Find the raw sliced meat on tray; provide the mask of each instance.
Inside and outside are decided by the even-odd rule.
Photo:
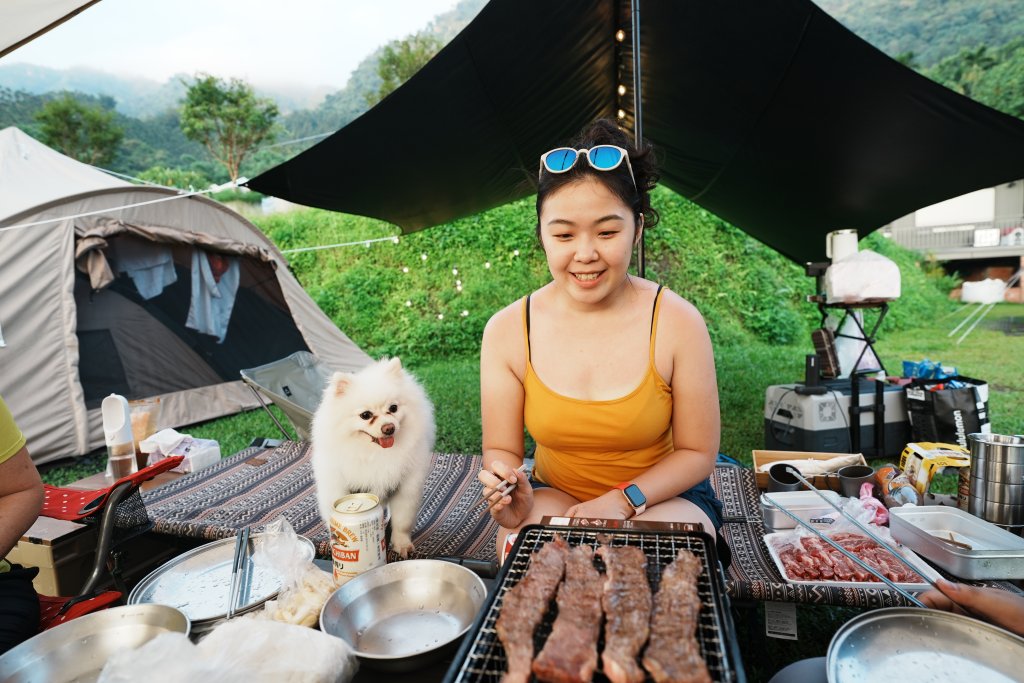
[[[785,539],[773,538],[774,549],[788,579],[808,581],[881,582],[878,578],[858,565],[826,542],[816,537],[788,534]],[[831,539],[894,583],[925,583],[925,579],[897,559],[888,551],[866,536],[845,532],[829,534]]]

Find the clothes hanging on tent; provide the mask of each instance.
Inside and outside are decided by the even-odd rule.
[[[214,254],[195,249],[192,256],[192,297],[186,323],[187,327],[216,337],[218,343],[222,343],[226,335],[240,279],[240,270],[237,258]],[[216,271],[211,264],[211,258],[216,262]]]
[[[118,274],[125,273],[131,278],[142,298],[148,300],[161,294],[164,288],[178,281],[174,266],[172,251],[169,246],[157,245],[137,240],[121,240],[113,244],[115,251],[114,257]]]

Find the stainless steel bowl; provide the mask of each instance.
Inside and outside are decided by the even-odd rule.
[[[321,611],[320,626],[322,631],[343,639],[354,649],[361,662],[373,668],[391,671],[409,671],[439,659],[456,649],[461,638],[470,627],[486,596],[486,588],[481,578],[463,566],[439,560],[422,559],[397,562],[369,570],[345,583],[330,596]]]
[[[50,629],[13,648],[0,657],[0,683],[85,683],[97,680],[104,665],[111,656],[118,652],[139,647],[162,633],[175,632],[189,635],[190,621],[180,610],[167,606],[151,604],[116,607],[83,616]]]
[[[877,609],[857,616],[842,626],[831,639],[826,658],[828,683],[862,683],[876,681],[898,681],[902,683],[960,683],[964,681],[1018,681],[1024,652],[1024,639],[1000,628],[966,616],[937,610],[901,607]]]

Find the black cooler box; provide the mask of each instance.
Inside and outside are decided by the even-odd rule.
[[[766,390],[764,414],[765,448],[771,450],[784,450],[846,453],[859,452],[872,457],[898,456],[911,438],[904,391],[901,386],[881,384],[884,409],[884,431],[880,435],[875,432],[876,401],[879,382],[861,379],[858,384],[857,415],[851,415],[852,395],[850,379],[824,381],[825,393],[809,395],[798,393],[799,384],[771,385]],[[852,428],[859,420],[859,444]],[[879,453],[880,438],[885,438]]]

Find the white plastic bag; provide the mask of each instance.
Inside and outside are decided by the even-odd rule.
[[[269,568],[281,577],[281,586],[277,599],[266,602],[262,616],[281,622],[311,627],[317,624],[322,607],[336,587],[332,575],[317,567],[307,555],[307,546],[301,542],[287,519],[281,517],[266,526],[265,532],[270,534],[254,553],[253,563]]]
[[[141,680],[150,683],[179,683],[183,681],[205,681],[221,683],[349,683],[357,671],[359,663],[350,647],[344,640],[308,628],[249,617],[241,617],[218,625],[196,646],[184,635],[173,633],[163,634],[136,649],[119,652],[110,659],[102,671],[97,683],[134,683]]]

